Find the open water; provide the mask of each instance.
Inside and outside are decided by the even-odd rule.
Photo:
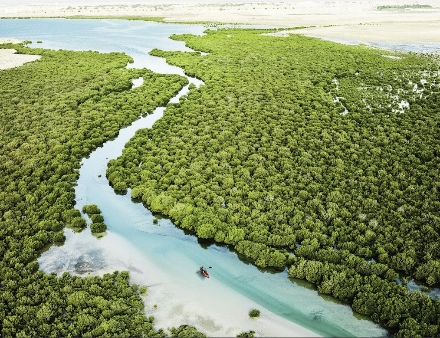
[[[157,225],[152,223],[154,217],[143,205],[132,202],[129,195],[116,195],[105,178],[106,165],[109,160],[120,155],[125,144],[134,134],[137,129],[151,127],[164,111],[162,106],[151,115],[140,119],[119,133],[118,138],[105,144],[83,160],[76,192],[77,209],[81,209],[84,204],[97,204],[101,210],[108,228],[108,234],[100,239],[93,237],[89,229],[77,234],[66,228],[66,243],[60,247],[53,247],[42,255],[39,260],[42,270],[60,274],[65,270],[82,276],[117,269],[129,270],[136,283],[148,285],[151,299],[163,302],[156,308],[147,308],[147,312],[156,316],[156,326],[170,325],[193,324],[209,335],[227,335],[234,336],[241,331],[252,329],[257,325],[257,334],[269,336],[277,334],[270,331],[270,323],[280,318],[303,327],[306,331],[295,331],[298,335],[313,334],[336,337],[353,336],[363,337],[384,336],[388,333],[372,322],[354,313],[350,308],[328,297],[322,297],[307,283],[289,280],[286,271],[277,273],[261,271],[254,266],[243,261],[227,248],[213,244],[200,243],[197,238],[178,229],[168,219],[160,219]],[[149,56],[148,52],[154,48],[186,51],[185,43],[167,39],[171,34],[178,33],[203,34],[204,27],[200,25],[166,24],[137,21],[111,20],[22,19],[1,19],[0,24],[0,36],[34,41],[31,46],[55,49],[92,50],[103,52],[119,51],[129,54],[136,61],[129,67],[146,67],[158,72],[184,74],[181,69],[167,65],[163,59]],[[266,328],[258,328],[258,322],[250,322],[245,319],[251,305],[261,310]],[[201,278],[197,271],[200,264],[210,268],[211,279]],[[230,321],[231,325],[215,323],[217,317]],[[200,314],[200,298],[211,306],[203,307]],[[189,79],[197,85],[203,85],[200,81]],[[167,307],[166,303],[175,304]],[[185,94],[185,88],[180,94]]]

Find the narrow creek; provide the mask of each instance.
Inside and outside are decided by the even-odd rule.
[[[375,324],[353,313],[350,307],[320,296],[317,291],[303,283],[288,280],[286,271],[279,273],[264,272],[252,265],[242,261],[227,248],[213,244],[208,246],[201,245],[195,236],[185,234],[166,219],[160,219],[157,225],[153,223],[154,216],[141,204],[134,203],[129,195],[116,195],[105,177],[108,160],[119,157],[124,146],[139,128],[150,128],[163,114],[165,107],[159,107],[152,114],[138,120],[120,132],[117,138],[104,144],[83,160],[76,188],[76,207],[80,210],[84,204],[97,204],[101,210],[108,228],[107,235],[99,239],[92,236],[89,228],[77,234],[66,228],[66,243],[60,247],[54,246],[40,257],[39,261],[42,271],[61,274],[65,271],[78,275],[99,274],[120,270],[128,270],[134,283],[148,286],[148,293],[145,299],[147,316],[154,315],[156,328],[166,328],[183,324],[193,325],[209,336],[234,336],[243,331],[254,330],[257,336],[384,336],[387,332]],[[92,49],[102,51],[124,51],[135,59],[134,67],[146,67],[158,72],[183,74],[183,70],[166,64],[164,60],[147,55],[151,48],[189,50],[167,37],[173,33],[196,33],[202,31],[202,27],[116,20],[73,20],[31,19],[11,23],[13,29],[22,28],[22,33],[6,35],[20,39],[43,39],[37,47],[49,48]],[[210,279],[203,278],[197,271],[200,265],[209,266]],[[261,317],[252,321],[247,314],[253,307],[261,310]],[[189,90],[185,87],[171,102],[175,102]],[[189,77],[190,82],[198,86],[202,85],[201,81]],[[68,47],[64,46],[68,35]]]

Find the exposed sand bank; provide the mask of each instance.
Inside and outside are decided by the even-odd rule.
[[[366,25],[346,25],[327,27],[323,27],[307,28],[292,32],[312,37],[316,37],[330,40],[343,42],[350,41],[354,43],[366,43],[381,42],[409,44],[418,44],[420,45],[432,43],[440,43],[440,21],[434,22],[411,21],[407,22],[383,22],[373,23]],[[440,17],[440,11],[437,15]]]
[[[107,1],[103,0],[91,1],[80,0],[65,2],[51,0],[46,2],[16,1],[4,0],[0,3],[1,17],[69,16],[82,15],[111,15],[132,16],[163,17],[167,20],[192,21],[236,22],[241,23],[245,22],[269,24],[277,23],[282,26],[287,27],[298,26],[298,24],[312,25],[321,24],[325,25],[340,24],[357,24],[363,22],[418,21],[421,16],[429,16],[435,18],[440,6],[437,0],[415,0],[411,1],[403,0],[311,0],[307,1],[295,0],[286,1],[268,0],[264,1],[228,0],[193,1],[189,0],[161,1],[145,1],[141,3],[134,0],[123,0]],[[400,7],[404,5],[415,5],[417,4],[429,5],[431,8]],[[389,9],[380,9],[384,6],[390,6]],[[372,17],[371,13],[376,13]]]
[[[0,49],[0,70],[5,69],[11,68],[18,67],[26,63],[34,61],[40,58],[40,56],[36,55],[31,55],[15,54],[17,50],[11,49]],[[2,43],[1,40],[0,43]]]

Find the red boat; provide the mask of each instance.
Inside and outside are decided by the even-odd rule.
[[[202,266],[201,268],[200,266],[200,271],[203,276],[207,278],[209,278],[209,275],[206,269]]]

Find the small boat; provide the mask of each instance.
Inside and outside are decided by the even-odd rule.
[[[203,276],[207,278],[209,278],[209,275],[206,269],[202,266],[201,268],[200,266],[200,271]]]

